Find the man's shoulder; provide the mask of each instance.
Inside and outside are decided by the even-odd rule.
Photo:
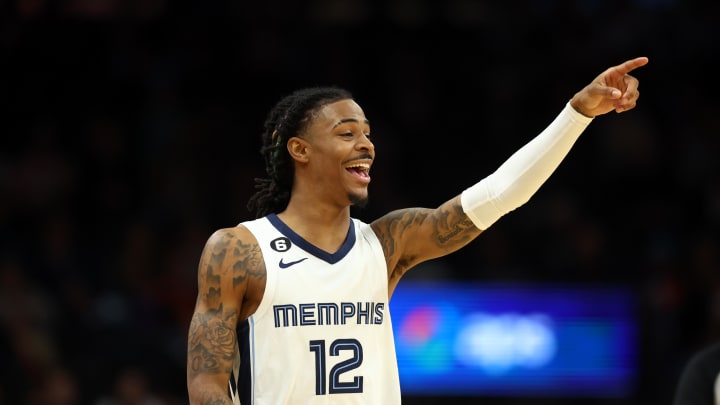
[[[255,244],[257,243],[253,234],[243,223],[241,223],[233,227],[221,228],[214,231],[208,239],[207,244],[210,245],[222,245],[232,243],[241,243],[246,244],[250,243]]]

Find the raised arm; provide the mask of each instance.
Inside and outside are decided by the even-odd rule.
[[[254,291],[258,286],[257,280],[264,280],[264,268],[255,239],[243,227],[216,231],[209,239],[202,253],[198,273],[198,295],[194,312],[189,329],[187,360],[187,386],[191,404],[233,405],[228,393],[228,383],[238,351],[237,344],[237,324],[255,310],[258,300]]]
[[[611,111],[624,112],[635,107],[639,95],[637,79],[629,75],[631,71],[648,63],[648,58],[639,57],[607,69],[574,96],[550,125],[531,141],[516,152],[493,173],[436,209],[413,208],[392,212],[373,222],[372,226],[383,246],[388,264],[391,292],[406,270],[421,262],[448,254],[463,247],[505,214],[525,204],[554,171],[569,151],[577,139],[594,117]]]

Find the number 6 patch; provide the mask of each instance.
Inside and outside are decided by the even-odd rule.
[[[270,245],[272,249],[278,252],[285,252],[289,250],[291,248],[292,244],[290,240],[286,237],[281,237],[275,239],[270,242]]]

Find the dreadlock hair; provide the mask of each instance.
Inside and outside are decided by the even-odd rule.
[[[281,99],[269,113],[264,124],[264,131],[262,135],[262,145],[260,152],[265,161],[265,168],[269,178],[255,178],[256,193],[249,199],[247,207],[251,212],[255,212],[255,218],[259,218],[269,214],[283,211],[288,205],[294,177],[294,165],[286,146],[288,139],[294,136],[299,136],[314,115],[321,107],[341,100],[352,99],[351,93],[343,89],[335,87],[311,87],[297,90]]]

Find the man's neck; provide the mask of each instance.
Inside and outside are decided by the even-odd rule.
[[[317,204],[295,204],[291,201],[286,210],[278,214],[279,218],[298,235],[315,246],[327,252],[332,253],[336,252],[342,245],[346,238],[350,221],[350,210],[349,206],[343,208]]]

